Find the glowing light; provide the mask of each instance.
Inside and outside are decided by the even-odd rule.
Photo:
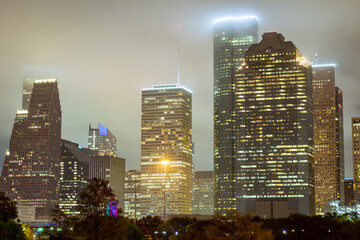
[[[118,213],[118,208],[117,203],[118,202],[115,201],[111,202],[107,205],[106,210],[106,212],[108,216],[112,216],[117,217]]]
[[[105,136],[107,136],[108,132],[108,129],[104,126],[100,124],[99,125],[99,134]]]
[[[56,79],[44,79],[40,80],[35,80],[35,83],[49,83],[47,82],[51,83],[49,82],[55,82],[58,80]]]
[[[20,114],[28,114],[28,110],[17,110],[17,112],[15,113]]]
[[[168,160],[164,160],[160,162],[162,163],[161,164],[165,165],[169,164],[169,161]]]
[[[191,93],[193,92],[188,89],[180,85],[176,84],[168,84],[166,85],[156,85],[152,87],[154,88],[142,88],[142,91],[151,91],[161,89],[184,89],[186,91],[190,93]]]
[[[214,22],[213,20],[213,24],[215,24],[219,22],[231,20],[234,21],[239,21],[243,20],[256,19],[258,21],[259,21],[258,17],[254,16],[241,16],[239,17],[225,17],[217,19]]]
[[[312,67],[336,67],[336,64],[314,64],[316,65],[312,65]]]

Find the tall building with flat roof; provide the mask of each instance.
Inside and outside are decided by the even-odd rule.
[[[236,140],[235,107],[235,93],[236,73],[238,68],[245,60],[245,53],[251,44],[258,43],[258,19],[254,16],[246,17],[222,18],[214,21],[213,45],[214,47],[214,162],[215,184],[215,211],[224,214],[228,211],[236,209],[236,191],[235,186],[236,180],[235,157],[236,153],[235,146]]]
[[[140,207],[140,194],[141,172],[138,170],[128,170],[130,171],[126,171],[125,180],[125,185],[124,206],[124,216],[129,218],[132,219],[137,219],[141,216]]]
[[[109,185],[113,190],[116,198],[119,202],[119,207],[124,210],[125,176],[125,159],[109,155],[100,155],[96,156],[90,156],[89,163],[89,178],[91,179],[95,177],[103,179],[109,181]]]
[[[60,174],[60,192],[59,207],[65,214],[70,215],[77,215],[80,213],[77,209],[79,200],[79,196],[81,192],[85,189],[88,184],[89,174],[89,156],[81,150],[78,144],[65,140],[61,140],[61,151]]]
[[[260,43],[251,45],[245,55],[245,62],[239,69],[236,86],[237,133],[236,137],[237,143],[236,168],[236,191],[237,209],[240,213],[269,218],[286,217],[294,213],[314,215],[314,166],[312,83],[312,69],[310,65],[291,41],[285,41],[284,35],[274,32],[264,34]]]
[[[214,171],[194,171],[193,188],[193,193],[192,214],[195,215],[214,215]]]
[[[97,128],[92,128],[90,124],[89,126],[89,130],[88,147],[89,149],[100,152],[100,154],[111,155],[116,156],[117,147],[117,143],[116,139],[112,133],[111,134],[110,130],[103,125],[99,123]]]
[[[142,109],[141,132],[141,212],[142,216],[151,215],[165,217],[169,215],[186,214],[191,214],[192,198],[192,93],[184,87],[177,85],[160,85],[147,89],[142,89]]]
[[[353,160],[353,171],[354,191],[354,203],[356,204],[360,204],[360,117],[352,117],[352,140]]]
[[[333,200],[339,200],[342,204],[344,201],[344,153],[343,130],[343,110],[342,93],[340,89],[335,86],[335,64],[327,64],[325,65],[312,65],[313,75],[313,101],[314,123],[314,142],[315,152],[314,156],[315,168],[315,200],[316,214],[324,214],[323,209],[327,202]]]
[[[0,186],[0,190],[12,199],[16,200],[19,205],[32,205],[36,207],[36,219],[43,219],[49,218],[52,209],[59,201],[60,160],[61,150],[61,110],[58,89],[58,83],[56,79],[35,80],[30,100],[28,110],[18,111],[16,117],[10,141],[10,148],[5,160],[2,172],[2,176],[3,180]]]

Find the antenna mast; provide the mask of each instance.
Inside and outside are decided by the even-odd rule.
[[[177,52],[178,60],[178,84],[180,87],[180,55],[181,57],[180,48],[180,34],[181,26],[180,23],[177,27],[178,31],[178,54]]]

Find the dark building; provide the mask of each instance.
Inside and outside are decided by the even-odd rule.
[[[354,182],[353,178],[345,178],[345,206],[350,206],[354,205]]]
[[[264,34],[260,43],[251,45],[245,55],[245,62],[239,69],[236,86],[237,134],[237,151],[235,168],[236,172],[236,189],[237,211],[266,218],[286,217],[294,213],[314,215],[314,165],[313,158],[314,154],[313,135],[312,69],[310,65],[291,41],[285,41],[283,34],[273,32]]]
[[[258,42],[258,20],[256,16],[247,17],[225,18],[219,19],[214,22],[214,163],[215,185],[215,211],[224,214],[229,210],[236,210],[236,196],[235,185],[236,181],[235,156],[236,131],[235,116],[235,85],[236,79],[235,75],[240,65],[244,62],[246,50],[253,44]]]
[[[113,190],[116,198],[119,202],[119,207],[124,210],[125,178],[125,159],[119,157],[108,155],[100,155],[96,156],[94,155],[90,156],[89,165],[89,178],[91,179],[95,177],[103,179],[109,181],[109,185]]]
[[[59,204],[60,208],[65,214],[70,215],[76,215],[80,213],[77,210],[78,203],[79,197],[80,192],[86,188],[89,177],[89,158],[87,154],[80,148],[78,144],[69,141],[63,140],[61,142],[61,151],[60,174],[60,200]]]
[[[343,110],[342,93],[340,89],[335,86],[335,64],[323,64],[321,65],[313,65],[313,101],[314,123],[314,146],[316,151],[314,155],[315,169],[315,200],[316,214],[324,214],[323,207],[330,201],[337,201],[344,202],[344,153],[343,130]]]
[[[5,160],[2,173],[3,180],[0,189],[8,196],[12,199],[16,200],[19,205],[32,205],[36,207],[36,219],[43,219],[49,218],[52,209],[59,201],[60,158],[61,152],[61,110],[58,89],[58,84],[56,79],[48,79],[46,80],[36,80],[31,95],[28,110],[18,111],[16,117],[10,141],[10,147]]]

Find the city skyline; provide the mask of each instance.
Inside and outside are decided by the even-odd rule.
[[[16,110],[21,108],[20,98],[22,81],[26,78],[44,78],[43,73],[59,79],[61,101],[64,114],[63,137],[86,146],[88,122],[101,122],[112,130],[118,141],[118,154],[128,160],[127,169],[140,169],[140,88],[150,85],[176,81],[177,73],[176,55],[178,42],[176,30],[178,23],[182,24],[181,40],[182,58],[182,84],[194,91],[194,141],[197,147],[194,159],[195,169],[208,170],[213,169],[213,162],[212,138],[212,65],[212,21],[218,17],[230,15],[237,16],[250,14],[241,9],[247,9],[259,17],[259,34],[272,30],[283,33],[301,49],[303,55],[311,61],[315,53],[319,54],[319,64],[337,62],[336,75],[337,83],[344,93],[345,158],[346,176],[351,176],[351,116],[360,116],[360,111],[355,96],[359,70],[351,67],[350,60],[356,62],[359,56],[350,54],[357,45],[341,46],[341,42],[335,41],[337,37],[347,38],[352,35],[355,41],[359,36],[351,34],[360,22],[358,17],[352,18],[355,2],[351,8],[339,4],[338,13],[349,12],[344,18],[336,18],[335,31],[326,31],[335,25],[330,15],[318,17],[315,10],[310,11],[307,22],[308,27],[298,19],[290,19],[284,23],[276,16],[276,10],[272,13],[266,13],[266,8],[271,3],[255,4],[243,3],[237,4],[226,2],[223,8],[215,9],[220,6],[213,2],[201,12],[198,5],[194,10],[187,9],[185,5],[180,5],[178,17],[170,18],[171,13],[177,12],[176,5],[156,3],[152,6],[149,2],[150,14],[145,15],[134,27],[138,27],[137,32],[127,28],[131,33],[128,37],[134,41],[137,47],[136,56],[151,55],[155,60],[148,58],[139,65],[135,56],[130,56],[128,62],[123,58],[114,58],[113,64],[107,56],[113,49],[103,45],[114,46],[116,54],[128,52],[118,46],[111,39],[117,40],[120,45],[123,31],[114,22],[122,24],[125,18],[118,18],[114,11],[104,11],[101,4],[89,3],[89,7],[85,11],[89,23],[76,22],[75,27],[88,27],[85,35],[76,32],[76,28],[59,24],[60,15],[40,17],[37,11],[50,10],[50,5],[44,4],[40,10],[36,10],[37,4],[29,6],[15,14],[15,4],[9,3],[2,10],[2,17],[10,19],[11,26],[17,30],[10,31],[11,27],[1,26],[10,33],[3,39],[6,46],[20,36],[29,25],[22,26],[13,19],[19,14],[37,27],[32,37],[15,41],[14,47],[10,46],[10,51],[0,57],[0,61],[6,70],[0,76],[4,86],[1,90],[1,119],[2,125],[0,131],[0,165],[2,165],[10,137],[11,128]],[[61,34],[60,40],[48,40],[35,42],[45,35],[55,36],[45,23],[45,17],[60,31],[65,31],[65,35],[75,31],[75,38],[68,38]],[[60,13],[68,13],[72,21],[81,5],[74,5],[74,12],[60,6]],[[165,6],[170,8],[170,15],[154,17],[156,6],[165,11]],[[144,74],[135,74],[135,84],[129,85],[129,78],[141,64]],[[102,36],[88,42],[82,41],[89,37],[91,33]],[[82,61],[100,53],[98,60],[89,61],[82,65]],[[101,30],[94,20],[98,20],[110,29]],[[80,56],[81,49],[93,50],[91,54]],[[142,25],[147,20],[157,28],[151,29]],[[134,15],[139,18],[145,7]],[[129,7],[133,9],[136,5],[128,4],[123,8]],[[74,57],[76,59],[69,64],[64,63]],[[234,5],[239,12],[228,9]],[[134,107],[128,108],[129,101],[134,103]],[[63,44],[71,48],[64,52]],[[109,70],[114,71],[112,75],[104,74]],[[296,24],[295,29],[291,29],[291,22]],[[90,17],[92,11],[96,11],[95,17]],[[187,18],[184,10],[191,11]],[[117,92],[112,99],[106,97]],[[161,43],[151,50],[157,41]],[[316,30],[325,32],[317,35]],[[5,10],[14,15],[11,18]],[[201,19],[191,26],[195,19]],[[122,9],[120,5],[113,9]],[[194,16],[200,11],[200,17]],[[84,93],[77,92],[81,88]],[[19,46],[19,51],[13,48]],[[84,80],[89,84],[84,86]],[[167,19],[172,21],[163,23]],[[164,69],[163,64],[169,66]]]

